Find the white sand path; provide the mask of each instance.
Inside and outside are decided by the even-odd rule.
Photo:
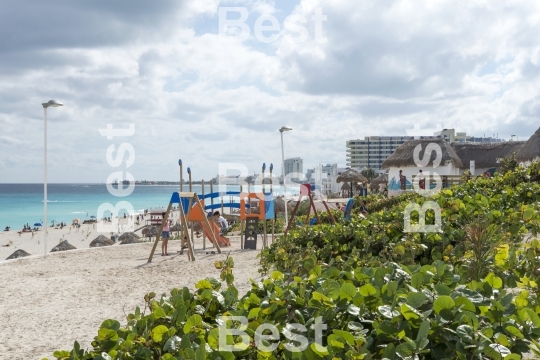
[[[125,323],[125,314],[134,311],[135,307],[144,305],[143,296],[152,291],[159,295],[172,289],[186,286],[193,290],[196,282],[207,277],[219,278],[219,272],[214,266],[215,260],[224,259],[229,249],[235,261],[235,284],[241,293],[245,293],[250,287],[249,279],[259,279],[257,251],[241,250],[238,238],[231,238],[233,244],[232,248],[224,248],[222,254],[206,255],[202,248],[202,238],[196,241],[196,262],[188,263],[186,254],[161,257],[159,246],[152,264],[146,264],[152,244],[116,245],[110,247],[71,251],[51,254],[46,258],[38,256],[0,263],[0,316],[2,323],[0,334],[0,359],[40,359],[44,357],[53,358],[52,353],[58,349],[70,349],[76,339],[85,348],[89,347],[102,321],[109,318]],[[176,253],[180,245],[179,241],[170,241],[168,253]],[[97,234],[87,240],[71,241],[75,246],[90,242]],[[0,253],[3,259],[7,256],[2,248]],[[23,247],[26,251],[36,254],[27,247]],[[35,248],[43,251],[41,244]],[[9,253],[15,250],[12,246]]]

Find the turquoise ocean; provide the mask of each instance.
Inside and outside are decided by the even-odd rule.
[[[147,209],[167,206],[173,192],[179,192],[179,185],[143,185],[135,186],[134,191],[127,197],[117,197],[109,193],[105,184],[48,184],[48,222],[50,226],[52,221],[70,223],[76,218],[83,220],[88,219],[92,216],[97,216],[97,210],[102,203],[109,203],[114,206],[119,202],[126,201],[131,204],[135,212],[141,212]],[[11,226],[11,230],[22,230],[24,223],[32,226],[36,223],[41,223],[43,219],[43,184],[0,184],[0,232],[7,226]],[[193,185],[192,189],[199,194],[203,193],[201,185]],[[239,191],[239,186],[227,185],[226,191]],[[210,193],[210,186],[205,184],[205,193]],[[281,193],[281,188],[274,188],[274,193]],[[189,185],[184,185],[183,190],[188,191]],[[220,188],[214,184],[214,193]],[[119,216],[123,215],[124,211],[122,209]]]

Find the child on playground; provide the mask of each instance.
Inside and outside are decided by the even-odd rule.
[[[214,212],[214,217],[215,219],[218,223],[220,227],[220,235],[222,235],[226,232],[228,228],[228,224],[227,220],[223,217],[221,216],[219,211],[215,211],[217,212]]]
[[[169,256],[167,249],[168,241],[170,237],[170,228],[171,220],[167,220],[163,228],[162,235],[161,233],[162,241],[162,256]],[[162,213],[163,217],[165,217],[165,213]]]

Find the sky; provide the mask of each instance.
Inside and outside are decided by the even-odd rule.
[[[303,157],[304,171],[322,163],[346,164],[346,140],[382,135],[404,135],[412,128],[434,129],[436,124],[472,135],[529,138],[540,125],[540,2],[521,0],[498,2],[483,0],[453,0],[423,1],[401,0],[174,0],[0,1],[0,183],[39,183],[43,181],[44,125],[42,103],[54,98],[65,106],[48,109],[48,182],[104,183],[113,173],[130,174],[137,180],[178,180],[178,160],[191,169],[194,179],[210,179],[229,163],[242,164],[249,173],[260,173],[262,164],[273,163],[276,174],[281,172],[281,142],[279,130],[284,125],[294,128],[284,134],[285,157]],[[108,138],[98,131],[108,127],[124,129],[134,126],[133,135]],[[117,151],[122,146],[134,153]],[[273,24],[275,30],[260,29]]]

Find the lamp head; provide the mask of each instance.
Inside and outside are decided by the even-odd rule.
[[[183,165],[182,164],[182,160],[180,158],[178,161],[179,166]]]
[[[189,166],[187,169],[187,173],[190,174],[191,174],[191,170]]]
[[[63,106],[63,104],[55,100],[50,100],[46,103],[42,103],[42,105],[44,108],[53,107],[58,107]]]
[[[270,166],[270,171],[273,171],[273,163],[271,163]]]
[[[263,163],[262,168],[263,171],[267,170],[266,169],[266,165],[267,164]]]
[[[284,126],[282,127],[278,130],[282,133],[286,131],[290,131],[294,129],[292,127]]]

